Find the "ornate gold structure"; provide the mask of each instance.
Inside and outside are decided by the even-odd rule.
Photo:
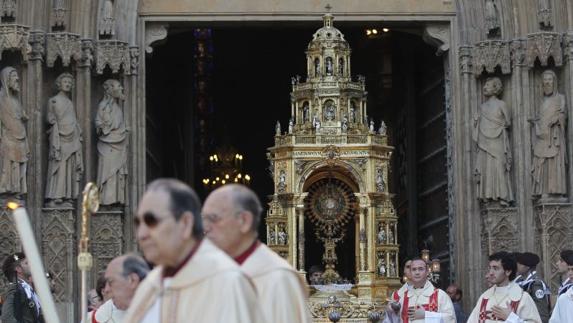
[[[86,318],[88,313],[87,302],[87,294],[88,290],[87,285],[87,273],[91,270],[93,263],[93,259],[91,254],[89,251],[89,217],[99,209],[99,192],[97,186],[92,182],[88,182],[85,187],[82,193],[83,198],[82,201],[82,211],[81,234],[79,244],[77,262],[78,260],[78,267],[81,273],[81,317]]]
[[[308,78],[303,82],[299,76],[292,79],[293,90],[291,94],[292,116],[285,134],[277,122],[275,145],[269,149],[268,155],[275,184],[275,192],[270,203],[267,219],[267,241],[270,247],[290,262],[304,277],[306,268],[322,262],[326,268],[323,277],[325,284],[340,283],[348,280],[356,282],[349,292],[325,288],[311,296],[311,311],[317,321],[324,321],[334,300],[330,296],[336,295],[337,310],[345,321],[365,322],[370,312],[382,309],[378,307],[400,283],[398,269],[397,219],[388,189],[389,160],[393,149],[387,142],[385,123],[375,130],[373,121],[367,118],[365,80],[359,76],[357,81],[352,81],[350,65],[350,48],[342,33],[332,25],[333,16],[327,13],[323,19],[325,25],[315,33],[307,51]],[[336,265],[341,252],[337,247],[350,236],[354,238],[352,252],[356,277],[340,277]],[[305,239],[317,239],[324,247],[323,257],[317,256],[313,264],[305,264]]]

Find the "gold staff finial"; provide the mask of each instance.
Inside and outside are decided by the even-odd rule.
[[[92,182],[86,183],[86,185],[82,193],[83,200],[82,201],[82,216],[81,235],[79,245],[78,264],[81,274],[81,293],[80,297],[81,301],[81,311],[82,321],[88,322],[87,316],[87,273],[91,270],[93,262],[92,257],[88,250],[89,236],[89,216],[97,211],[99,207],[99,194],[97,186]]]

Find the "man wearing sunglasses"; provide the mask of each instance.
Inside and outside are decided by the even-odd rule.
[[[245,186],[234,184],[228,184],[214,191],[209,195],[205,202],[202,213],[206,235],[210,239],[237,262],[243,270],[254,282],[265,318],[265,322],[284,323],[303,323],[310,322],[310,316],[306,304],[307,294],[305,285],[296,271],[282,258],[258,240],[257,230],[261,219],[262,207],[256,194]]]
[[[253,286],[234,261],[207,239],[203,239],[203,227],[200,213],[201,203],[193,190],[182,182],[172,179],[158,179],[151,183],[141,199],[135,219],[136,235],[140,247],[146,259],[157,266],[139,286],[129,308],[124,323],[190,323],[197,322],[254,323],[263,322]]]

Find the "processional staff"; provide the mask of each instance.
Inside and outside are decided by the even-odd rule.
[[[29,219],[28,215],[25,209],[15,202],[8,202],[8,208],[12,210],[15,225],[25,254],[28,261],[35,288],[40,300],[41,308],[46,323],[60,323],[52,296],[39,252]]]
[[[97,186],[92,182],[86,183],[86,185],[82,193],[83,198],[82,203],[82,218],[81,235],[79,243],[78,267],[81,272],[81,313],[82,321],[89,322],[89,317],[87,317],[88,312],[87,295],[88,290],[87,285],[87,273],[91,270],[93,262],[92,260],[92,256],[89,252],[88,248],[89,242],[89,216],[97,211],[99,207],[99,194]]]

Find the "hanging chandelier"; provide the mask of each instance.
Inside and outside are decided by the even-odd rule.
[[[209,191],[226,184],[235,183],[249,185],[252,177],[243,170],[243,164],[244,156],[237,151],[234,147],[226,146],[216,150],[213,154],[209,156],[208,168],[207,170],[208,176],[202,179],[205,188]]]

